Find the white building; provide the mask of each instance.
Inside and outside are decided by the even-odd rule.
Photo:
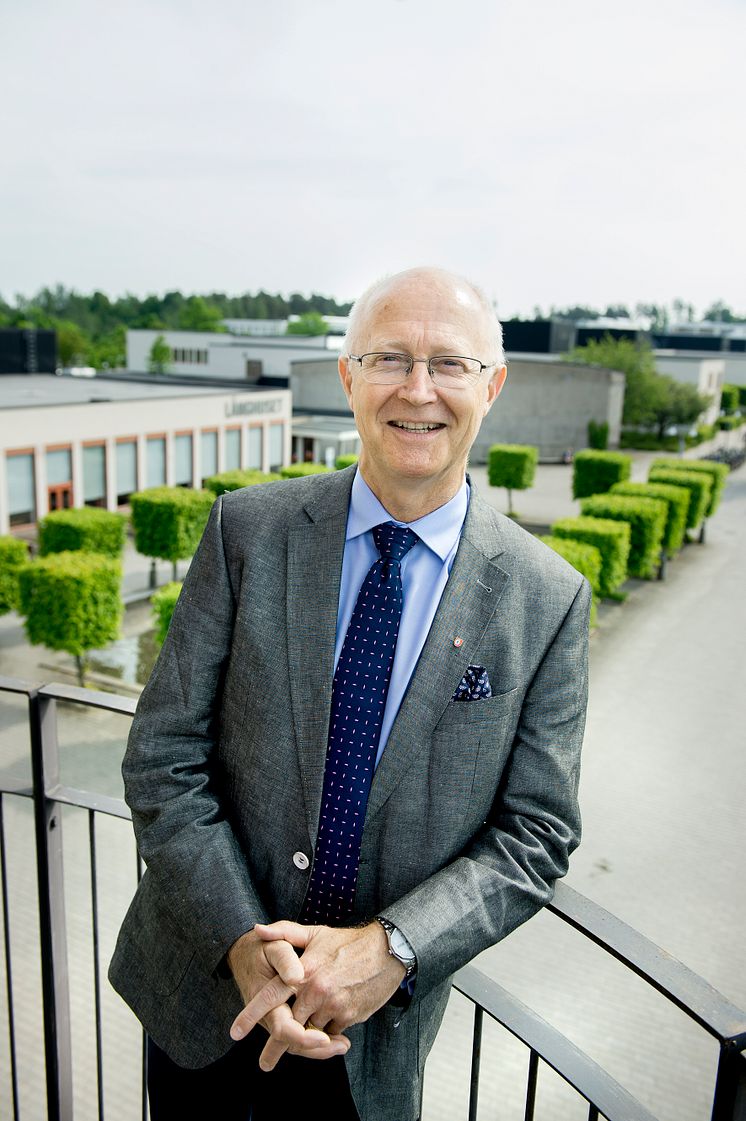
[[[706,424],[714,424],[720,414],[721,391],[725,380],[725,362],[723,356],[714,357],[705,353],[674,350],[656,349],[654,352],[656,368],[659,373],[671,376],[677,381],[693,385],[699,393],[710,399],[710,403],[702,417],[702,422]]]
[[[200,487],[204,478],[224,470],[241,467],[275,470],[291,461],[291,395],[287,389],[235,389],[162,384],[109,377],[86,380],[48,375],[8,375],[0,377],[0,534],[31,525],[51,510],[89,505],[115,510],[126,505],[132,492],[161,484]]]
[[[144,330],[127,330],[127,367],[129,371],[148,372],[150,353],[155,340],[162,336],[172,353],[164,371],[183,378],[191,376],[237,380],[247,384],[255,383],[262,377],[289,378],[291,361],[314,357],[329,350],[338,350],[342,339],[337,336],[290,336],[255,338],[224,333]]]

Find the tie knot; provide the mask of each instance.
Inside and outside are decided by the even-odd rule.
[[[377,526],[372,530],[376,546],[382,559],[400,562],[407,553],[419,539],[415,533],[407,527],[398,526],[391,521]]]

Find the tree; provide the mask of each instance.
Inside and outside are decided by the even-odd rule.
[[[155,374],[163,374],[167,372],[167,368],[171,360],[171,349],[163,335],[159,335],[154,341],[149,353],[148,366],[149,372]]]
[[[643,427],[654,422],[654,409],[659,405],[664,391],[659,382],[660,376],[656,371],[653,353],[648,343],[638,343],[630,339],[614,339],[606,334],[601,340],[589,340],[584,346],[574,348],[567,356],[567,360],[601,366],[623,372],[626,380],[623,414],[623,424],[634,427]]]
[[[179,312],[178,319],[178,327],[182,330],[209,332],[223,332],[227,329],[222,323],[223,313],[220,308],[209,302],[202,296],[193,296],[188,298]]]
[[[661,384],[657,402],[653,408],[653,416],[660,440],[665,436],[667,428],[672,425],[689,425],[694,423],[709,405],[711,399],[700,394],[693,385],[678,382],[671,378],[658,375]]]
[[[89,343],[82,331],[75,323],[64,320],[56,320],[53,325],[57,336],[58,357],[61,366],[66,367],[84,364],[87,359]]]
[[[328,334],[328,324],[321,314],[315,310],[311,310],[302,314],[297,320],[289,323],[286,330],[286,334],[290,335],[305,336],[319,336]]]

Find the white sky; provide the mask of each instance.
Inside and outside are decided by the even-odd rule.
[[[59,282],[85,292],[241,291],[318,291],[348,300],[380,274],[423,262],[455,268],[483,285],[503,316],[556,304],[689,300],[701,309],[716,297],[746,311],[744,284],[746,181],[744,147],[746,4],[741,0],[630,0],[613,4],[590,0],[275,0],[264,4],[243,0],[132,0],[116,6],[96,0],[0,0],[0,293],[7,298]]]

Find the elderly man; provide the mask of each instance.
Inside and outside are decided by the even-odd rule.
[[[363,445],[357,469],[237,491],[218,499],[186,580],[162,654],[139,704],[124,764],[126,790],[146,871],[124,923],[110,976],[149,1032],[151,1117],[284,1118],[412,1121],[418,1116],[424,1063],[441,1021],[454,971],[546,905],[580,835],[576,793],[586,695],[588,586],[565,562],[481,500],[465,474],[469,450],[506,377],[499,324],[484,296],[467,281],[439,269],[413,269],[373,285],[354,306],[339,370]]]

